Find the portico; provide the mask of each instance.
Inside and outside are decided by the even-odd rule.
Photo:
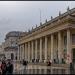
[[[33,29],[29,34],[22,38],[18,41],[19,47],[20,45],[18,55],[18,60],[22,60],[23,59],[28,60],[30,63],[32,60],[33,59],[39,59],[39,62],[45,62],[49,60],[52,60],[50,61],[54,62],[54,58],[58,63],[62,63],[63,58],[66,64],[67,62],[67,64],[71,62],[72,62],[72,34],[75,34],[72,30],[73,29],[75,30],[74,28],[71,27],[75,27],[75,17],[68,14],[68,10],[67,13],[67,14],[60,16],[57,18],[52,20],[52,21],[47,22],[44,24],[36,28],[35,27],[35,32]],[[23,47],[22,50],[20,47]],[[60,17],[61,17],[61,19],[59,18]]]

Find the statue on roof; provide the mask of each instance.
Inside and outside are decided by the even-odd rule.
[[[33,26],[32,29],[33,31]]]
[[[40,25],[42,25],[42,22],[40,22]]]
[[[36,27],[37,29],[37,25],[36,23]]]
[[[70,9],[68,5],[67,11],[70,16]]]
[[[70,9],[68,5],[67,11],[71,10]]]
[[[45,22],[47,23],[47,18]]]
[[[51,21],[53,19],[52,15],[51,17]]]
[[[59,17],[61,15],[61,11],[59,11]]]

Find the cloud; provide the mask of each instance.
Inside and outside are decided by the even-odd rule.
[[[64,12],[65,12],[68,6],[70,6],[70,8],[74,8],[75,7],[75,3],[74,1],[70,2],[72,1],[0,1],[0,43],[3,41],[6,34],[7,33],[10,31],[16,30],[17,32],[17,30],[20,31],[27,31],[27,30],[32,28],[32,26],[35,27],[36,23],[39,27],[40,21],[40,13],[39,8],[41,11],[41,19],[43,23],[44,23],[46,19],[49,20],[50,20],[51,16],[55,17],[58,16],[60,10],[62,14]]]

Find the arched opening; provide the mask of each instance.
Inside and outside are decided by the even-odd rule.
[[[11,54],[11,58],[13,61],[14,57],[14,54],[12,52]]]

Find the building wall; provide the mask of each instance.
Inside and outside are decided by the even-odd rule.
[[[11,57],[11,53],[15,54],[14,55],[14,59],[15,61],[17,56],[18,50],[18,46],[17,42],[19,38],[24,36],[25,34],[22,32],[10,31],[12,32],[7,33],[5,37],[4,48],[4,53],[6,57],[6,59],[10,59]]]
[[[42,25],[41,25],[35,29],[35,32],[33,32],[30,34],[22,38],[18,41],[19,46],[20,46],[19,50],[18,54],[19,53],[20,60],[22,60],[22,57],[23,51],[21,47],[23,46],[21,45],[28,43],[26,44],[29,45],[29,42],[34,42],[34,45],[33,50],[31,56],[32,54],[33,58],[36,58],[37,55],[36,52],[38,49],[36,49],[38,45],[36,47],[36,43],[35,45],[37,39],[40,39],[38,40],[42,39],[39,50],[40,58],[40,60],[43,60],[41,61],[45,60],[47,61],[48,59],[52,60],[53,63],[54,59],[58,60],[59,63],[61,63],[63,58],[64,60],[65,58],[65,61],[67,64],[71,62],[72,62],[72,49],[74,46],[72,48],[72,33],[73,35],[72,30],[74,29],[75,31],[75,19],[74,15],[73,17],[71,13],[72,13],[74,12],[75,14],[75,9],[73,10],[72,10],[70,14],[71,14],[70,16],[69,14],[69,10],[63,15],[60,16],[60,15],[57,17],[46,23]],[[30,53],[29,55],[30,51],[30,47],[28,46],[27,47],[27,48],[23,50],[26,50],[27,55],[24,57],[27,57],[27,59],[30,63]],[[64,54],[66,55],[64,58]],[[50,38],[50,39],[48,38],[49,36]],[[63,41],[65,40],[66,42]],[[62,16],[62,18],[60,17]],[[50,48],[50,52],[49,50]],[[75,32],[74,33],[75,35]],[[65,37],[67,38],[64,38]]]
[[[5,53],[6,59],[11,59],[11,53],[15,54],[14,55],[14,60],[16,60],[16,58],[17,52],[15,51],[6,51]]]

